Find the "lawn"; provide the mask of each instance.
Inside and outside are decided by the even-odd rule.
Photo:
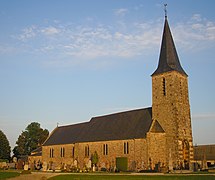
[[[0,178],[1,180],[4,179],[15,177],[20,175],[20,173],[18,172],[2,171],[0,171]]]
[[[61,175],[50,178],[50,180],[215,180],[215,176],[211,175],[91,175],[79,174],[81,175],[73,174],[68,174],[66,175]]]

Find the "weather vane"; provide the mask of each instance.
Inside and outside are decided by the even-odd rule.
[[[164,4],[165,17],[166,19],[167,17],[167,4]]]

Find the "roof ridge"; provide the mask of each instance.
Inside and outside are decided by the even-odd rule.
[[[82,122],[68,125],[59,126],[56,128],[63,128],[77,125],[81,125],[89,123],[91,121],[85,121],[87,122]]]
[[[141,108],[130,110],[123,111],[109,114],[98,116],[92,117],[90,121],[90,123],[93,119],[98,118],[106,117],[116,115],[127,113],[131,112],[144,110],[151,109],[152,109],[152,107],[148,107],[146,108]]]

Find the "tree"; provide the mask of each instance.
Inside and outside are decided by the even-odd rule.
[[[41,147],[44,141],[45,141],[49,134],[49,132],[47,129],[43,129],[41,128],[39,123],[35,122],[33,122],[27,126],[24,132],[23,130],[20,136],[19,134],[18,140],[16,142],[17,146],[15,146],[14,150],[13,148],[13,152],[15,156],[25,155],[29,155],[31,152],[39,147]]]
[[[97,166],[97,164],[99,160],[98,154],[96,150],[94,153],[94,154],[91,155],[91,160],[93,165]]]
[[[0,130],[0,159],[10,159],[11,147],[10,148],[9,142],[5,134]]]
[[[13,152],[15,156],[24,155],[28,154],[28,144],[27,139],[28,141],[28,135],[27,131],[22,131],[21,135],[19,135],[18,140],[16,142],[17,146],[14,147]]]

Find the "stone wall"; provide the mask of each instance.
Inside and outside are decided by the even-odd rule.
[[[55,164],[55,168],[58,169],[64,164],[75,166],[77,165],[78,168],[83,169],[88,164],[92,154],[96,151],[99,157],[98,168],[105,168],[109,170],[116,168],[116,157],[128,157],[128,170],[139,170],[148,168],[147,153],[147,146],[146,139],[131,139],[129,140],[117,140],[113,141],[91,142],[81,143],[62,145],[42,146],[42,161],[48,163],[48,164],[53,163]],[[50,150],[54,152],[52,158],[50,155]],[[64,148],[64,157],[62,157],[62,148]],[[104,147],[105,149],[107,145],[107,148],[104,153]],[[73,154],[73,147],[75,151]]]
[[[158,133],[148,132],[147,134],[147,138],[148,156],[148,160],[149,168],[150,168],[154,169],[155,165],[156,164],[160,164],[160,166],[162,166],[166,167],[167,165],[166,159],[167,161],[166,154],[166,134],[164,133]]]
[[[152,111],[153,119],[158,121],[166,133],[166,146],[167,144],[166,154],[167,162],[169,162],[169,155],[171,152],[171,157],[173,161],[173,166],[176,168],[181,162],[182,164],[184,160],[183,147],[183,142],[187,141],[189,145],[189,149],[188,151],[189,155],[188,160],[190,164],[193,159],[192,131],[191,124],[190,110],[188,90],[188,86],[187,77],[175,71],[172,71],[161,74],[152,77],[152,90],[153,94],[152,99],[153,102],[152,107]]]

